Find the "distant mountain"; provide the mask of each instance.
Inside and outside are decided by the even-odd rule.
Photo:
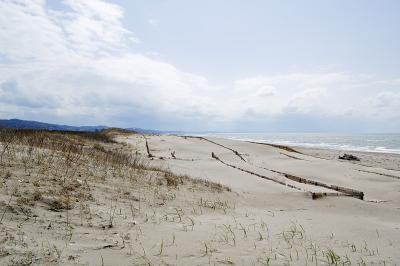
[[[16,119],[7,119],[3,120],[0,120],[0,126],[5,127],[11,128],[30,129],[38,129],[57,130],[78,131],[93,131],[100,130],[105,128],[109,128],[106,126],[76,126],[62,125],[46,123],[35,121],[31,121]]]
[[[156,134],[184,134],[184,132],[182,131],[170,131],[154,130],[150,129],[134,128],[125,128],[128,130],[134,131],[139,133]]]
[[[16,128],[25,129],[39,129],[56,130],[79,131],[95,131],[109,128],[111,127],[101,125],[97,126],[75,126],[63,125],[53,124],[35,121],[22,120],[18,119],[0,119],[0,127]],[[137,128],[125,128],[126,130],[133,131],[140,133],[157,134],[179,134],[184,132],[176,131],[164,131],[147,129]]]

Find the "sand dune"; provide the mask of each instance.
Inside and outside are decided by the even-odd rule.
[[[212,138],[131,134],[124,132],[82,133],[2,130],[0,134],[0,265],[395,265],[400,263],[400,171],[396,170],[397,157],[389,154],[383,155],[359,154],[361,160],[358,164],[336,160],[336,151],[318,151]]]
[[[153,157],[152,163],[166,167],[179,174],[205,178],[229,186],[236,194],[234,216],[244,218],[243,223],[267,221],[272,223],[271,229],[276,235],[285,225],[289,226],[294,222],[302,226],[313,241],[322,247],[333,250],[339,254],[342,260],[347,256],[354,263],[370,263],[390,264],[399,263],[400,233],[400,179],[400,171],[390,170],[380,167],[377,163],[362,165],[338,160],[334,158],[317,158],[311,151],[309,156],[306,149],[296,152],[280,147],[224,139],[177,136],[147,136],[148,147]],[[137,135],[119,140],[132,144],[145,152],[144,137]],[[282,240],[276,240],[276,243],[261,244],[257,242],[258,248],[270,249],[282,245]],[[363,245],[373,251],[368,254],[352,249],[352,245]],[[246,254],[249,258],[256,256],[260,251],[248,250]],[[284,260],[272,260],[268,263],[279,266]],[[306,261],[300,262],[287,262],[294,265],[305,265]],[[212,224],[223,224],[223,220],[215,219]],[[313,194],[324,197],[315,200],[311,199]],[[290,249],[301,249],[304,243]],[[233,254],[232,261],[241,261]],[[239,248],[229,247],[234,251]]]

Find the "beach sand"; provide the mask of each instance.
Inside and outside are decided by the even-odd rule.
[[[153,164],[163,166],[177,173],[211,180],[230,187],[236,196],[227,199],[234,208],[227,214],[213,213],[196,217],[198,225],[192,233],[191,243],[181,243],[185,246],[193,245],[193,250],[201,249],[201,243],[209,243],[215,250],[209,259],[213,264],[226,259],[241,265],[248,265],[264,261],[276,266],[286,263],[292,265],[303,265],[315,263],[311,250],[314,245],[325,255],[325,260],[318,263],[328,263],[332,252],[338,255],[342,262],[348,260],[355,264],[400,264],[400,185],[399,156],[391,154],[356,153],[362,160],[358,163],[338,160],[337,155],[344,153],[340,151],[303,149],[298,148],[294,151],[272,146],[248,142],[214,138],[203,138],[179,136],[142,136],[136,135],[119,140],[129,143],[145,153],[147,141]],[[236,239],[234,244],[229,233],[223,239],[229,238],[225,242],[220,239],[226,226],[232,228]],[[353,194],[328,188],[334,186],[364,193],[362,199]],[[317,182],[318,185],[299,183],[290,178],[291,176]],[[313,200],[312,193],[326,193],[327,196]],[[199,262],[193,257],[193,264]],[[269,228],[264,231],[263,224]],[[329,185],[321,188],[320,184]]]
[[[81,157],[80,153],[62,157],[61,151],[34,149],[35,162],[31,164],[24,160],[31,150],[16,144],[14,155],[3,158],[3,167],[0,171],[0,201],[1,205],[0,242],[0,264],[7,265],[251,265],[400,265],[400,185],[399,156],[388,154],[356,153],[362,160],[356,163],[338,160],[339,151],[293,148],[215,138],[158,135],[122,134],[115,138],[119,143],[82,142],[91,149]],[[119,164],[120,150],[131,154],[141,162],[132,169]],[[58,154],[59,161],[52,161],[52,154]],[[115,157],[107,157],[111,150]]]

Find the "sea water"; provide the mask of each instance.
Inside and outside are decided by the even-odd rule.
[[[224,138],[238,140],[243,140],[285,145],[294,146],[340,150],[359,151],[394,153],[400,154],[400,134],[339,134],[317,133],[204,133],[199,135]]]

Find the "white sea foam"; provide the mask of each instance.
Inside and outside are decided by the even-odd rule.
[[[219,133],[210,133],[201,135],[245,141],[252,141],[283,145],[304,147],[311,148],[316,148],[340,150],[369,152],[390,153],[400,154],[400,134],[339,134],[289,133]]]

